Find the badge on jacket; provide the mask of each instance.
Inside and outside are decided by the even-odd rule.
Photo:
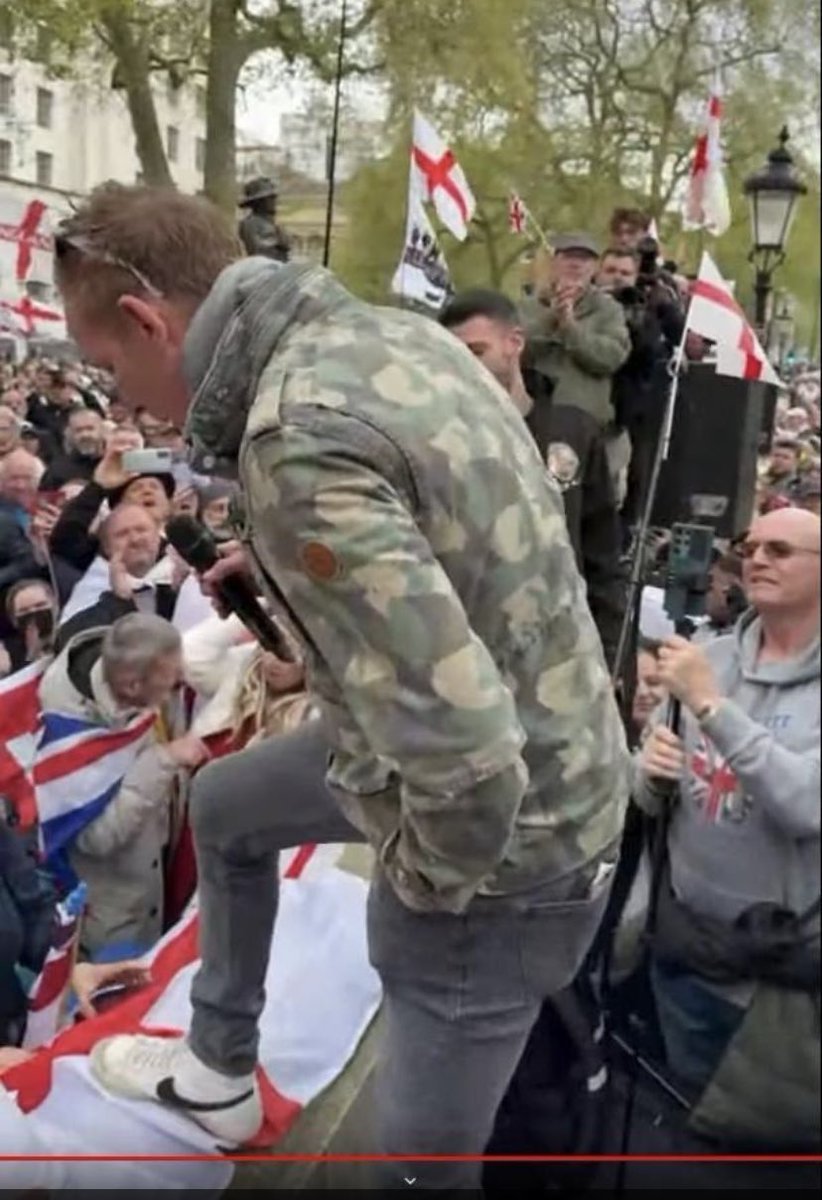
[[[562,442],[551,442],[548,447],[546,453],[546,462],[549,473],[561,491],[567,490],[580,482],[580,458],[569,444]]]

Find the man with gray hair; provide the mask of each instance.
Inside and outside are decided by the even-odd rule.
[[[89,887],[89,914],[83,926],[83,952],[91,954],[116,945],[128,954],[147,950],[161,934],[164,896],[163,853],[169,840],[173,780],[180,770],[193,769],[209,757],[202,742],[188,734],[165,743],[155,734],[139,749],[117,793],[77,835],[67,852],[72,869]],[[124,727],[140,712],[165,710],[182,676],[181,636],[168,621],[155,615],[137,612],[123,617],[108,627],[86,630],[74,636],[45,674],[40,691],[41,706],[112,728]]]

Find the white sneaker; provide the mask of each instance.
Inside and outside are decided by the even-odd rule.
[[[165,1038],[140,1035],[116,1035],[97,1042],[90,1053],[90,1068],[93,1075],[108,1091],[126,1098],[159,1101],[185,1114],[225,1145],[238,1146],[253,1138],[262,1127],[263,1113],[258,1083],[254,1074],[238,1077],[229,1077],[210,1069],[198,1060],[184,1038]]]

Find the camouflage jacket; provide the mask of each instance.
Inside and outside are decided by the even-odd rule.
[[[282,262],[286,262],[290,259],[291,246],[290,239],[282,227],[260,213],[249,212],[239,224],[238,233],[248,255],[262,256]]]
[[[475,895],[523,891],[596,865],[620,834],[628,787],[628,766],[620,718],[565,526],[561,496],[551,483],[523,421],[501,389],[452,336],[425,317],[361,303],[318,267],[275,267],[248,259],[226,270],[189,329],[184,366],[194,397],[186,431],[200,469],[228,471],[238,456],[246,510],[245,538],[268,594],[280,606],[305,648],[311,689],[322,703],[333,751],[327,780],[348,817],[371,840],[398,895],[411,909],[462,911]]]

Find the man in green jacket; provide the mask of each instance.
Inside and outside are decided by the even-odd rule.
[[[618,498],[625,492],[618,482],[626,472],[630,455],[630,445],[625,435],[614,428],[614,411],[611,398],[613,376],[628,357],[631,347],[629,332],[622,307],[610,296],[595,287],[593,281],[599,258],[598,246],[587,233],[568,233],[555,237],[548,284],[534,298],[524,302],[522,315],[527,341],[525,363],[553,382],[553,403],[558,406],[573,406],[588,412],[599,423],[606,435],[612,476]]]

